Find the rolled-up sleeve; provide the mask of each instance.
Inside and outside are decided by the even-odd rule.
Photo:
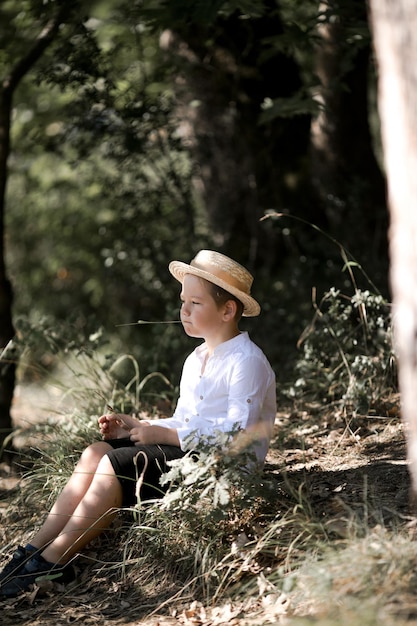
[[[228,428],[234,425],[244,428],[257,422],[262,412],[263,405],[267,392],[268,388],[271,383],[273,378],[268,371],[266,365],[259,358],[248,357],[236,363],[231,372],[230,381],[227,417],[224,425]]]

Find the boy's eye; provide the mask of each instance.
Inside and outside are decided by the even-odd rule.
[[[200,305],[201,303],[201,301],[197,301],[192,299],[190,300],[180,299],[180,305],[183,306],[188,302],[189,304],[196,305]]]

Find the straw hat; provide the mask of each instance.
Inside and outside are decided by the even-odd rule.
[[[203,278],[212,283],[224,289],[241,301],[244,306],[243,315],[249,317],[257,316],[260,312],[260,306],[256,300],[250,296],[250,291],[254,277],[241,265],[230,258],[220,253],[209,250],[201,250],[192,261],[188,264],[178,261],[172,261],[169,265],[169,270],[174,277],[182,284],[185,274],[191,274]]]

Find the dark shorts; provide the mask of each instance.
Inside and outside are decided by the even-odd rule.
[[[161,475],[170,469],[166,462],[176,459],[181,458],[186,454],[179,447],[167,445],[134,445],[129,438],[121,439],[105,440],[113,449],[107,455],[121,484],[123,492],[123,506],[131,506],[137,503],[157,498],[162,498],[167,486],[162,487],[159,483]]]

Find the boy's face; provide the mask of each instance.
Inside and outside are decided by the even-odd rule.
[[[186,274],[184,277],[180,298],[182,302],[180,314],[182,324],[186,333],[191,337],[208,339],[220,332],[223,322],[223,307],[218,307],[207,286],[203,280],[191,274]]]

